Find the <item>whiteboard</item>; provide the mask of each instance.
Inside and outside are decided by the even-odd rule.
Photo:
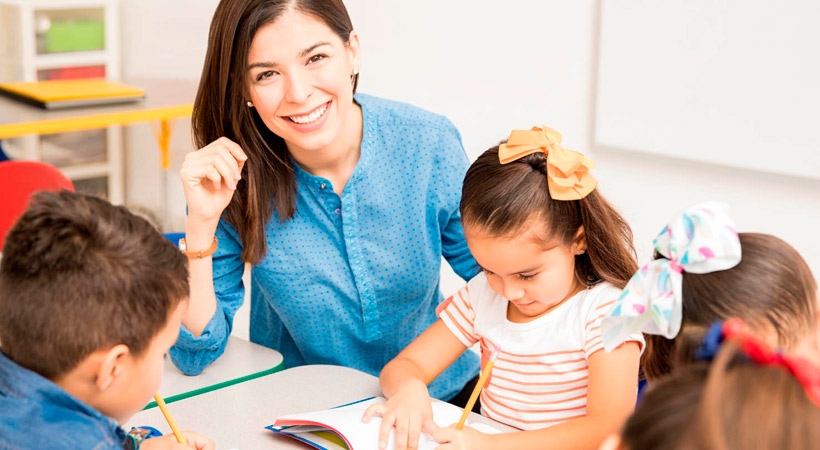
[[[820,87],[820,2],[809,0],[601,0],[594,134],[595,144],[661,155],[810,178],[820,178]]]

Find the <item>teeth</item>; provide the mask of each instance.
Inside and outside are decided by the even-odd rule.
[[[327,103],[320,108],[310,114],[302,116],[289,116],[289,119],[294,122],[299,124],[303,124],[310,123],[316,120],[323,115],[327,107]]]

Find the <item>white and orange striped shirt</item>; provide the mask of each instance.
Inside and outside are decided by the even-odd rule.
[[[481,394],[481,406],[482,414],[497,421],[525,430],[548,427],[586,414],[588,371],[588,359],[593,353],[604,349],[599,324],[612,308],[621,290],[608,283],[603,282],[579,293],[547,314],[527,323],[513,323],[506,319],[508,301],[491,289],[484,274],[480,273],[463,288],[439,306],[439,317],[462,343],[469,347],[480,341],[482,352],[482,368],[494,346],[500,346],[501,350]],[[638,332],[627,339],[644,345],[643,336]]]

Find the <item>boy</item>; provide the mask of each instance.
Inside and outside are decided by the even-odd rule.
[[[28,208],[8,234],[0,261],[0,448],[99,449],[131,449],[188,448],[176,443],[173,435],[145,440],[141,445],[118,426],[147,404],[160,385],[165,354],[177,338],[182,315],[187,307],[189,291],[186,257],[145,220],[98,198],[65,191],[35,193]],[[195,433],[185,432],[189,447],[213,450],[213,442]]]

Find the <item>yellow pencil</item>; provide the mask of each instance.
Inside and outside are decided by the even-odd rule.
[[[471,395],[456,426],[456,429],[461,430],[474,406],[483,387],[491,371],[500,349],[497,345],[493,350],[489,359],[482,371]]]
[[[171,415],[164,400],[158,392],[154,394],[154,398],[159,408],[164,416],[170,427],[178,442],[183,445],[187,445],[187,441],[185,437],[182,433],[177,426],[175,421]]]

